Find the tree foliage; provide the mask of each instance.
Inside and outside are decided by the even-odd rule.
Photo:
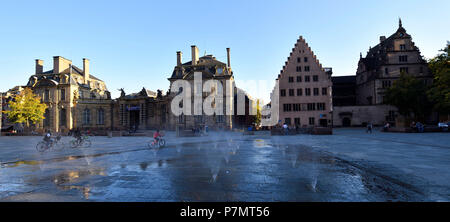
[[[261,123],[261,117],[262,119],[261,110],[261,106],[260,101],[258,98],[256,106],[256,110],[255,125],[259,126]]]
[[[8,103],[9,107],[9,110],[3,111],[8,117],[11,122],[18,123],[24,123],[27,127],[31,123],[35,124],[44,119],[44,115],[47,105],[40,102],[41,98],[33,93],[31,89],[26,88],[12,100]]]
[[[449,55],[450,46],[448,42],[446,48],[447,49],[439,50],[442,52],[433,59],[429,60],[428,64],[430,69],[434,76],[433,84],[431,88],[427,91],[428,99],[434,103],[433,109],[441,114],[445,114],[446,115],[450,114],[450,64]]]
[[[424,82],[408,74],[402,73],[399,79],[394,82],[392,87],[389,88],[386,92],[384,100],[385,103],[397,107],[400,114],[404,116],[408,116],[413,113],[417,117],[423,117],[430,113],[430,103],[426,95],[427,87]]]

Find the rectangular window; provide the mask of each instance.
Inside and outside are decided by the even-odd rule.
[[[61,89],[60,92],[60,99],[61,101],[65,101],[65,89]]]
[[[291,118],[285,118],[285,123],[288,125],[292,124],[291,123]]]
[[[407,50],[406,49],[406,45],[405,44],[401,44],[400,46],[400,50],[403,51]]]
[[[293,104],[293,111],[297,111],[296,112],[300,111],[300,104]]]
[[[49,102],[49,99],[50,95],[48,94],[50,94],[48,89],[47,88],[44,92],[44,100],[45,102]]]
[[[399,62],[407,62],[408,58],[407,60],[407,55],[402,55],[400,56],[399,57]]]
[[[219,123],[223,123],[224,121],[224,115],[217,115],[216,118],[216,122]]]
[[[391,86],[391,81],[387,80],[383,80],[382,83],[382,88],[390,88]]]
[[[311,94],[311,92],[310,88],[306,88],[305,90],[305,94],[306,96],[310,96]]]
[[[318,79],[318,75],[314,75],[313,77],[313,81],[316,82],[318,82],[319,78]]]
[[[289,89],[289,96],[294,96],[295,94],[294,93],[294,89]]]
[[[300,63],[301,62],[301,58],[299,57],[297,57],[297,63]]]
[[[319,94],[319,88],[314,88],[313,90],[314,96],[318,96]]]
[[[301,111],[306,111],[307,109],[307,104],[305,103],[299,104],[301,105],[300,109],[301,107]]]
[[[299,88],[297,90],[297,96],[302,96],[302,90],[303,89]]]
[[[281,89],[280,92],[280,96],[285,97],[286,95],[286,90],[285,89]]]
[[[327,95],[327,89],[328,88],[324,87],[322,89],[322,95]]]
[[[297,66],[296,69],[297,72],[301,72],[301,66]]]
[[[182,114],[178,116],[178,123],[184,123],[184,115]]]
[[[317,110],[325,110],[326,109],[325,104],[326,103],[317,103]]]
[[[283,110],[284,112],[288,112],[292,111],[292,104],[283,104]]]
[[[305,66],[304,69],[305,72],[309,72],[310,71],[310,67],[309,66]]]
[[[305,76],[304,78],[305,82],[310,82],[310,76]]]
[[[294,119],[295,125],[299,126],[300,124],[300,118],[296,118]]]
[[[195,123],[203,123],[203,115],[195,115],[194,118]]]
[[[62,126],[66,126],[66,108],[65,110],[64,108],[60,110],[60,114],[59,117],[60,117],[59,121],[59,125]]]
[[[83,112],[83,124],[85,125],[89,125],[91,121],[91,116],[90,111],[89,109],[85,109]]]
[[[304,57],[304,61],[305,63],[308,62],[308,57]]]
[[[297,82],[302,82],[302,80],[301,76],[297,76]]]
[[[419,72],[422,73],[423,73],[423,67],[420,67]]]
[[[309,120],[309,125],[315,125],[315,121],[314,117],[310,117]]]
[[[316,105],[315,103],[308,103],[307,105],[307,109],[308,111],[312,111],[316,110],[315,104]]]
[[[97,110],[97,124],[100,125],[104,125],[105,114],[103,108],[102,110],[101,108]]]
[[[389,73],[388,68],[385,68],[385,74],[388,75]]]
[[[409,73],[408,70],[409,72],[408,68],[409,67],[401,67],[400,69],[400,73],[404,73],[408,74]]]
[[[290,83],[294,82],[294,78],[293,77],[289,77],[288,80],[289,84]]]

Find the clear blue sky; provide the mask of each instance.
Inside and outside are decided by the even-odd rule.
[[[117,89],[123,87],[127,93],[136,92],[144,86],[151,90],[162,89],[167,90],[169,84],[167,80],[176,64],[176,51],[184,51],[184,61],[190,60],[190,45],[198,45],[201,53],[214,54],[219,60],[226,61],[226,48],[231,47],[231,63],[236,79],[247,80],[274,80],[299,36],[303,35],[324,66],[333,68],[334,75],[355,75],[360,52],[366,53],[369,47],[377,44],[381,35],[388,36],[397,30],[399,17],[424,56],[430,58],[437,54],[450,38],[450,0],[425,1],[421,0],[369,1],[353,0],[331,1],[263,1],[259,0],[219,1],[111,1],[74,1],[19,1],[2,1],[0,8],[0,92],[18,85],[26,84],[30,75],[34,73],[34,59],[44,59],[44,70],[52,69],[52,57],[58,55],[72,60],[74,65],[82,67],[82,57],[91,59],[91,73],[104,80],[115,98],[119,94]],[[270,94],[269,90],[266,95],[252,95],[266,98]]]

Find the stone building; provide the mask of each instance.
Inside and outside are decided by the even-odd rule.
[[[176,117],[171,111],[171,119],[177,119],[174,124],[181,129],[204,128],[202,127],[207,126],[211,129],[231,129],[233,126],[233,96],[226,96],[227,90],[233,93],[235,86],[233,72],[230,65],[230,49],[227,47],[227,63],[220,62],[212,55],[206,55],[199,58],[199,50],[194,44],[191,48],[191,61],[182,64],[182,52],[178,51],[177,54],[177,64],[174,68],[172,75],[168,80],[170,81],[170,89],[176,80],[187,80],[190,86],[191,102],[191,115],[182,114]],[[222,115],[206,115],[202,107],[199,115],[195,115],[194,108],[196,106],[194,98],[196,92],[202,92],[202,101],[213,93],[217,92],[218,86],[214,86],[210,92],[203,92],[203,84],[209,80],[217,80],[223,85],[223,111]],[[194,79],[195,75],[201,76],[202,81],[200,85],[194,85]],[[169,91],[169,101],[178,94]],[[181,86],[177,91],[182,92],[184,90]],[[186,104],[180,104],[180,107],[184,106]]]
[[[279,122],[294,126],[299,126],[303,127],[310,126],[322,126],[324,127],[332,125],[332,82],[331,80],[332,68],[323,68],[316,56],[301,35],[276,80],[279,88]]]
[[[174,129],[173,124],[170,124],[170,117],[168,108],[169,106],[169,100],[167,96],[163,95],[161,91],[155,92],[144,88],[139,92],[126,95],[124,89],[121,89],[121,96],[116,101],[117,118],[116,119],[117,123],[114,123],[121,129],[143,130],[158,129]]]
[[[399,78],[402,72],[423,80],[427,84],[431,84],[433,77],[428,67],[426,62],[422,57],[418,48],[412,40],[412,37],[406,31],[399,19],[399,26],[396,32],[387,38],[384,36],[380,36],[380,44],[370,48],[365,58],[360,55],[356,76],[345,76],[333,77],[333,103],[334,107],[333,126],[363,126],[370,122],[375,125],[382,125],[388,121],[394,126],[398,115],[396,107],[383,104],[383,98],[386,90],[392,86],[393,82]]]
[[[91,74],[90,72],[88,59],[83,59],[83,70],[73,65],[71,60],[56,55],[53,59],[53,69],[46,71],[43,70],[44,61],[37,59],[35,74],[31,76],[26,87],[30,87],[34,93],[40,96],[42,100],[48,107],[45,113],[45,119],[40,123],[36,125],[37,131],[49,130],[66,133],[70,130],[75,128],[95,130],[106,130],[112,128],[112,102],[110,94],[106,87],[105,83]]]
[[[360,55],[356,76],[356,84],[357,104],[364,105],[372,105],[383,104],[383,99],[386,89],[390,87],[395,80],[399,78],[402,72],[416,77],[422,80],[428,84],[431,84],[433,78],[426,61],[421,55],[419,49],[412,40],[412,37],[406,31],[402,24],[401,20],[399,20],[399,26],[396,32],[387,38],[384,36],[380,36],[380,43],[369,50],[365,58]]]

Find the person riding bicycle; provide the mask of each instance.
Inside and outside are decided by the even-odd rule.
[[[157,129],[153,136],[154,140],[154,143],[157,144],[158,144],[158,143],[160,139],[161,136],[162,138],[162,134],[160,134],[159,129]]]
[[[48,144],[53,141],[51,139],[52,134],[51,136],[51,132],[49,129],[46,134],[44,136],[43,141],[47,143]]]
[[[81,133],[79,129],[76,129],[74,133],[73,132],[73,136],[79,144],[80,142],[81,144],[82,138],[82,137]]]

